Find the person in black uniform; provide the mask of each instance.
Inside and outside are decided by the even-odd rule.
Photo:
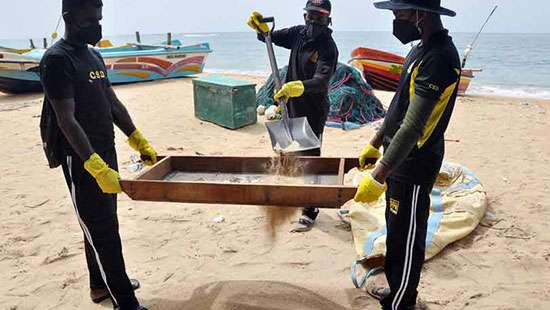
[[[338,58],[338,49],[332,37],[332,30],[328,27],[332,23],[330,15],[332,7],[330,0],[311,0],[306,3],[304,18],[306,24],[280,30],[273,31],[272,36],[273,43],[281,47],[290,49],[291,53],[285,83],[282,88],[275,96],[276,101],[285,96],[288,100],[288,112],[290,118],[306,117],[314,133],[321,141],[329,110],[329,104],[328,93],[330,80],[336,69]],[[318,207],[305,208],[293,232],[303,232],[311,229],[319,213]],[[265,41],[263,33],[268,32],[269,28],[267,24],[261,22],[264,16],[254,11],[248,20],[248,25],[258,32],[258,40]],[[321,156],[321,148],[299,154],[305,156]]]
[[[147,164],[155,164],[157,155],[155,151],[135,126],[125,107],[118,99],[110,84],[104,62],[99,52],[88,45],[96,45],[101,38],[102,0],[63,0],[62,11],[66,26],[64,37],[46,51],[40,64],[40,73],[45,95],[40,127],[45,152],[51,168],[62,167],[80,225],[84,233],[85,251],[90,279],[90,294],[92,301],[98,303],[111,297],[115,309],[131,310],[146,309],[138,303],[134,291],[140,283],[127,277],[123,256],[117,216],[117,193],[121,193],[114,139],[114,124],[129,137],[128,143],[140,153]]]
[[[445,150],[444,135],[450,121],[456,99],[461,72],[460,58],[452,39],[442,24],[440,15],[456,16],[455,12],[441,7],[440,0],[394,0],[375,3],[376,8],[392,10],[395,16],[393,34],[404,44],[421,40],[406,57],[398,89],[393,99],[382,127],[360,155],[360,168],[372,167],[381,156],[379,149],[383,144],[385,153],[371,174],[361,181],[355,201],[368,203],[376,201],[386,190],[387,247],[385,265],[385,272],[390,288],[374,288],[368,292],[380,300],[384,310],[414,309],[418,294],[417,289],[425,256],[426,233],[430,207],[430,195],[443,161]]]

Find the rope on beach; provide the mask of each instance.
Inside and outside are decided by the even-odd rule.
[[[339,63],[337,69],[330,82],[329,91],[330,108],[329,112],[327,125],[346,129],[355,126],[349,126],[348,123],[358,127],[380,119],[385,116],[385,111],[381,103],[372,91],[372,87],[363,79],[359,71],[352,67]],[[257,94],[257,106],[262,105],[267,108],[276,103],[273,99],[274,87],[273,79],[270,75],[265,85],[261,87]],[[287,67],[279,69],[281,77],[286,76],[287,71]]]

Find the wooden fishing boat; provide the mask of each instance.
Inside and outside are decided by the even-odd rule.
[[[40,83],[39,68],[40,59],[38,59],[21,54],[10,52],[0,52],[0,92],[11,93],[21,93],[42,91],[42,87]]]
[[[25,49],[18,49],[1,46],[0,47],[0,52],[7,52],[21,54],[28,52],[32,50],[31,48]]]
[[[395,91],[397,90],[405,59],[404,57],[387,52],[368,48],[357,48],[352,53],[352,57],[349,63],[360,70],[363,74],[365,78],[371,85],[375,89],[389,91]],[[459,87],[459,94],[465,94],[472,80],[475,77],[474,72],[482,71],[478,69],[463,69]]]
[[[203,72],[207,57],[212,51],[208,43],[187,46],[175,45],[153,45],[135,44],[131,43],[123,46],[117,47],[98,48],[105,61],[111,83],[116,84],[131,83],[185,77],[198,74]],[[0,52],[0,92],[11,93],[37,92],[42,91],[39,73],[39,63],[46,49],[35,49],[25,53]]]

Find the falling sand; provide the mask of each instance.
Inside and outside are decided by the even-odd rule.
[[[304,176],[304,164],[298,162],[296,157],[292,156],[284,156],[280,155],[272,158],[266,170],[274,177],[274,183],[277,183],[278,177],[282,176],[295,178],[297,180],[306,180],[303,178],[299,178]],[[298,210],[297,208],[283,207],[266,207],[264,210],[267,221],[267,229],[272,241],[277,240],[277,228],[291,221],[295,217]]]
[[[307,175],[305,172],[305,163],[297,158],[299,157],[280,154],[274,157],[266,164],[262,173],[225,173],[221,172],[201,173],[195,173],[175,171],[166,176],[165,181],[200,182],[235,183],[246,184],[288,184],[296,185],[313,184],[331,184],[336,182],[336,176],[329,176]],[[267,221],[266,229],[272,240],[276,240],[277,228],[291,221],[296,215],[298,208],[286,207],[261,207],[265,213]]]

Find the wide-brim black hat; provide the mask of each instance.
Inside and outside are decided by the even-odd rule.
[[[449,16],[453,17],[456,16],[456,12],[441,6],[441,0],[392,0],[390,1],[386,1],[378,2],[374,3],[374,6],[379,9],[396,10],[405,10],[409,9],[429,12],[441,15]]]

